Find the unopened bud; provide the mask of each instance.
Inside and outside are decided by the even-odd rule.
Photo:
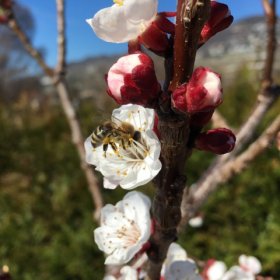
[[[163,56],[168,52],[170,51],[171,47],[172,47],[168,38],[168,33],[171,34],[175,32],[175,25],[167,19],[165,13],[161,13],[157,15],[155,19],[149,26],[138,38],[139,42],[142,44],[148,49],[159,55],[163,55]]]
[[[202,133],[198,135],[195,141],[195,148],[200,149],[198,150],[208,151],[212,152],[216,154],[223,154],[231,152],[235,146],[236,138],[232,131],[228,129],[224,128],[219,128],[211,130]]]
[[[152,59],[144,53],[137,53],[121,57],[110,69],[108,73],[107,80],[108,87],[107,91],[110,96],[113,97],[118,104],[130,104],[128,103],[136,104],[144,106],[151,107],[158,97],[160,92],[160,86],[157,80]]]
[[[173,92],[172,97],[172,104],[174,108],[178,110],[183,112],[192,114],[200,112],[209,112],[214,110],[222,101],[222,92],[221,79],[220,75],[205,67],[198,67],[194,72],[188,84],[185,84],[179,87]]]
[[[233,21],[233,16],[232,16],[228,7],[226,4],[215,2],[217,1],[211,1],[211,10],[209,19],[205,24],[201,32],[200,41],[200,45],[204,44],[204,43],[217,33],[225,29],[230,26]]]

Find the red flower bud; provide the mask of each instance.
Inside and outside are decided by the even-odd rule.
[[[201,32],[200,42],[200,45],[204,44],[204,43],[217,33],[225,29],[230,26],[233,21],[233,16],[232,16],[228,7],[226,4],[215,2],[217,1],[211,1],[211,10],[209,19],[205,24]]]
[[[199,134],[195,141],[195,147],[200,150],[208,151],[212,152],[216,154],[223,154],[228,153],[232,151],[235,145],[236,138],[232,131],[228,129],[224,128],[219,128],[211,130],[210,130],[206,132]]]
[[[108,73],[107,80],[108,87],[107,91],[109,95],[115,99],[118,104],[127,104],[131,103],[149,107],[155,102],[159,95],[160,91],[160,86],[157,80],[152,59],[144,53],[137,53],[121,57],[110,69]]]
[[[12,5],[12,1],[10,0],[0,0],[0,8],[7,9],[11,9]]]
[[[6,24],[8,22],[8,18],[5,16],[1,14],[1,10],[0,12],[0,24]]]
[[[221,79],[220,75],[205,67],[198,67],[194,72],[188,84],[185,84],[179,87],[173,92],[172,97],[172,103],[173,107],[183,112],[187,112],[193,114],[199,112],[206,112],[213,111],[222,101],[222,92]]]
[[[139,42],[144,45],[147,49],[149,49],[159,55],[163,55],[170,50],[171,46],[167,33],[174,34],[175,30],[175,25],[166,18],[169,16],[174,16],[174,14],[172,13],[159,13],[156,18],[150,25],[138,38]]]

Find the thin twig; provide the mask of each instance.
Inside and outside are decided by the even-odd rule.
[[[54,70],[48,67],[44,59],[35,47],[33,47],[25,32],[21,28],[15,17],[11,17],[8,23],[8,25],[18,38],[26,50],[39,65],[47,76],[53,80],[53,84],[56,88],[61,104],[64,113],[68,122],[72,136],[72,141],[76,148],[80,158],[81,167],[87,180],[89,190],[91,194],[95,207],[95,212],[94,217],[97,221],[99,219],[100,211],[103,205],[103,199],[99,189],[98,182],[90,167],[85,162],[85,152],[83,144],[84,140],[81,130],[81,127],[72,103],[70,99],[66,81],[65,82],[64,75],[66,66],[65,59],[65,41],[66,43],[65,35],[64,0],[57,0],[58,18],[57,22],[59,39],[58,40],[58,62],[57,73],[60,75],[54,76]]]
[[[58,33],[57,40],[58,50],[58,54],[56,72],[59,76],[61,76],[65,75],[66,61],[66,46],[65,25],[65,14],[64,16],[65,9],[64,4],[64,0],[56,0],[57,10],[57,25]]]
[[[199,180],[191,187],[191,193],[185,192],[182,205],[182,209],[184,210],[184,221],[191,217],[198,208],[217,187],[217,185],[230,179],[237,171],[234,167],[234,164],[238,164],[240,160],[246,160],[243,155],[248,155],[250,148],[237,157],[237,155],[252,139],[260,122],[261,122],[267,112],[276,101],[280,94],[280,86],[273,86],[273,81],[272,77],[274,58],[276,47],[275,43],[276,33],[276,14],[275,10],[276,4],[276,0],[272,0],[271,4],[268,0],[263,0],[264,7],[267,19],[268,35],[267,50],[267,54],[265,62],[263,79],[260,92],[257,99],[257,103],[251,115],[248,119],[242,126],[240,130],[237,134],[237,139],[236,146],[233,152],[216,159],[210,167],[204,172]],[[200,197],[196,203],[193,193]],[[237,170],[239,172],[245,168],[240,162],[241,168]]]
[[[216,110],[213,115],[211,120],[212,124],[212,127],[216,128],[220,127],[223,128],[227,128],[232,129],[225,118],[224,119],[224,115],[223,117],[220,112]]]
[[[46,64],[44,59],[41,54],[37,49],[33,47],[28,37],[24,31],[23,31],[18,23],[18,21],[13,17],[11,17],[8,22],[9,27],[15,34],[21,42],[26,50],[29,54],[39,65],[43,70],[46,75],[50,77],[53,77],[53,70]]]
[[[197,211],[206,201],[210,194],[216,190],[220,184],[225,183],[235,175],[240,173],[249,166],[250,163],[258,156],[266,150],[269,146],[275,139],[280,128],[280,116],[278,116],[272,123],[253,144],[251,144],[247,150],[240,155],[234,159],[226,163],[221,167],[213,171],[213,176],[207,178],[198,189],[195,185],[191,188],[189,194],[187,198],[182,205],[182,212],[184,213],[184,217],[181,224],[185,224]]]
[[[266,17],[267,24],[268,40],[266,50],[266,57],[263,75],[263,87],[271,86],[272,82],[273,63],[275,59],[274,60],[276,48],[276,26],[277,22],[276,7],[276,0],[272,0],[270,4],[270,0],[262,0],[263,5]]]

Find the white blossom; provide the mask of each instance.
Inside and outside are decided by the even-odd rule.
[[[202,280],[202,277],[199,275],[197,267],[195,263],[192,259],[188,258],[187,255],[186,251],[178,244],[174,243],[172,243],[169,248],[167,254],[167,256],[162,268],[161,273],[162,276],[164,280]]]
[[[227,269],[225,263],[221,261],[214,261],[208,268],[206,274],[208,278],[208,280],[221,280]]]
[[[105,156],[102,145],[95,148],[92,147],[91,142],[91,136],[85,141],[86,159],[87,162],[96,166],[96,170],[100,171],[104,177],[104,188],[114,189],[119,185],[125,189],[132,189],[145,184],[152,180],[157,175],[161,168],[161,163],[159,159],[160,151],[160,143],[156,135],[153,131],[154,121],[154,110],[137,105],[126,104],[113,111],[112,116],[112,122],[115,119],[120,121],[129,123],[133,126],[135,130],[141,132],[141,140],[137,141],[133,141],[132,145],[125,149],[118,143],[116,143],[118,150],[117,154],[109,144],[109,146]]]
[[[255,276],[251,272],[247,272],[243,270],[240,266],[233,266],[226,272],[222,278],[222,280],[255,280]]]
[[[92,27],[97,36],[105,41],[118,43],[125,42],[135,39],[142,33],[143,33],[146,29],[156,17],[157,12],[158,0],[114,0],[115,4],[110,7],[102,9],[94,15],[93,19],[87,19],[88,24]]]
[[[129,193],[119,202],[114,206],[109,204],[102,208],[101,213],[101,220],[100,222],[101,226],[94,230],[94,235],[95,241],[101,251],[108,255],[105,261],[105,264],[117,265],[124,264],[131,260],[135,255],[149,239],[151,232],[151,228],[150,209],[151,203],[149,198],[139,192],[134,191]]]
[[[120,276],[116,278],[115,276],[109,275],[104,277],[103,280],[137,280],[138,278],[138,274],[136,270],[133,267],[129,266],[125,266],[121,268],[120,272]]]
[[[250,272],[255,275],[261,272],[262,267],[260,262],[256,257],[252,256],[241,255],[239,258],[239,264],[242,269],[248,272]]]
[[[198,228],[202,226],[204,221],[202,216],[200,215],[198,215],[194,217],[189,220],[189,225],[194,228]]]

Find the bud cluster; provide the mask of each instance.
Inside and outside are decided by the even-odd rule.
[[[113,111],[112,122],[116,120],[125,123],[125,127],[121,125],[106,123],[98,127],[85,142],[86,156],[87,162],[96,166],[96,170],[100,171],[104,177],[104,188],[115,189],[118,185],[127,190],[133,189],[150,181],[160,172],[162,165],[160,160],[161,138],[160,132],[157,127],[158,117],[155,111],[165,114],[161,111],[163,100],[169,106],[167,115],[186,115],[190,121],[190,137],[188,143],[189,148],[212,152],[216,154],[222,154],[230,152],[235,146],[235,135],[227,128],[218,128],[202,132],[204,126],[208,124],[216,108],[222,103],[223,93],[221,75],[206,67],[199,67],[195,69],[190,79],[173,90],[167,90],[163,88],[157,78],[152,58],[142,51],[143,46],[155,54],[166,58],[172,56],[175,31],[175,25],[167,18],[177,16],[172,12],[157,13],[158,0],[114,0],[115,4],[110,7],[101,10],[91,19],[87,20],[97,36],[108,42],[120,43],[129,42],[129,54],[118,59],[109,70],[106,76],[107,92],[121,107]],[[153,232],[153,223],[149,213],[151,204],[147,197],[137,192],[130,192],[116,206],[108,205],[102,209],[101,226],[95,230],[95,239],[100,249],[107,254],[106,264],[125,264],[149,248],[149,239]],[[233,19],[227,6],[212,0],[210,17],[201,31],[198,48],[209,40],[212,36],[226,28],[230,25]],[[176,269],[178,279],[186,279],[179,277],[188,275],[196,279],[202,279],[196,270],[196,266],[192,260],[188,259],[186,253],[175,247],[176,254],[171,258],[178,259],[183,266],[166,261],[162,273],[162,279],[169,279]],[[138,274],[133,270],[126,267],[121,271],[122,275],[129,273]],[[98,144],[105,134],[103,145]],[[131,129],[128,134],[127,128]]]

